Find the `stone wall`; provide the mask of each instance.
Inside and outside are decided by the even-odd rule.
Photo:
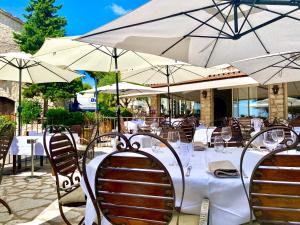
[[[13,36],[13,32],[19,32],[22,28],[23,24],[22,21],[17,18],[14,17],[8,13],[0,9],[0,53],[13,52],[21,51],[20,50],[19,46],[14,42]],[[16,102],[18,101],[18,83],[16,82],[6,81],[0,80],[0,97],[3,97],[12,100]],[[11,111],[11,106],[6,106],[8,107],[3,107],[0,111],[0,113],[4,113],[6,114]],[[14,105],[16,104],[11,104]],[[10,110],[5,110],[8,109]]]
[[[201,122],[205,124],[206,126],[210,126],[213,125],[214,119],[214,96],[212,88],[207,90],[202,90],[200,95],[201,113],[201,119],[200,117]],[[202,93],[204,93],[202,92],[206,91],[207,95],[205,98]]]
[[[285,83],[280,83],[282,84],[277,84],[279,88],[278,93],[279,94],[274,94],[272,89],[274,85],[268,85],[269,107],[269,120],[272,121],[273,121],[275,117],[281,119],[287,119],[288,115],[287,98],[287,84]]]

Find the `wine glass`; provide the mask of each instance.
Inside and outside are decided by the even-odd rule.
[[[214,141],[214,150],[217,152],[223,152],[224,150],[224,141],[222,137],[220,136],[215,136]]]
[[[276,148],[277,144],[277,134],[272,131],[266,131],[264,134],[264,136],[263,143],[266,148],[270,151],[271,151]]]
[[[277,140],[277,145],[279,145],[282,141],[283,143],[284,137],[285,139],[285,134],[283,129],[274,129],[276,130],[272,130],[272,137],[276,142]]]
[[[228,141],[232,138],[232,134],[231,127],[222,127],[221,134],[221,136],[226,143],[226,147],[228,147]]]
[[[190,155],[191,157],[189,147],[187,144],[183,144],[185,145],[181,145],[179,149],[179,157],[181,161],[183,167],[187,167],[189,165],[190,161]]]
[[[170,131],[168,132],[168,136],[167,140],[172,147],[176,150],[178,150],[180,146],[180,136],[178,131]]]

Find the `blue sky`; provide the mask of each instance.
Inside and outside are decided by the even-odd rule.
[[[115,0],[111,1],[107,0],[56,0],[56,4],[62,4],[63,8],[59,11],[59,15],[65,16],[67,20],[68,24],[66,28],[67,34],[69,36],[76,35],[80,35],[92,30],[113,20],[140,6],[149,0]],[[0,0],[0,8],[5,10],[14,15],[24,20],[23,14],[25,13],[25,9],[29,2],[29,0]],[[85,81],[93,85],[93,81],[87,78]]]

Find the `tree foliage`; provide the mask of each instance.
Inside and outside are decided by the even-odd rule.
[[[37,120],[41,113],[42,109],[42,108],[39,102],[35,100],[23,100],[22,103],[22,122],[27,124],[33,122],[31,121]]]
[[[19,33],[14,33],[14,37],[15,41],[19,44],[22,51],[33,54],[41,47],[44,42],[46,37],[60,37],[65,35],[65,27],[67,23],[65,17],[59,16],[57,14],[58,10],[62,9],[62,5],[54,5],[55,0],[30,0],[29,4],[25,10],[27,14],[24,14],[24,16],[27,20],[21,32]]]

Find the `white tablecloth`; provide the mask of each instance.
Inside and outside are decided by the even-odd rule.
[[[249,221],[249,207],[242,185],[241,178],[217,178],[207,172],[207,164],[212,161],[225,160],[230,160],[235,166],[239,168],[239,162],[242,149],[234,148],[232,153],[217,153],[212,149],[201,152],[194,152],[194,155],[191,159],[192,170],[190,176],[186,177],[186,189],[182,211],[186,213],[199,214],[202,200],[205,197],[209,198],[211,203],[210,214],[210,225],[237,225]],[[181,184],[181,180],[179,168],[176,166],[169,166],[173,160],[169,153],[163,152],[165,153],[156,153],[156,156],[162,161],[169,171],[174,183],[177,199],[180,197]],[[247,176],[250,177],[254,166],[263,155],[263,153],[250,151],[246,155],[246,159],[244,163],[245,167],[244,171]],[[87,172],[92,189],[94,189],[94,180],[97,167],[103,158],[105,156],[98,156],[87,165]],[[87,200],[85,220],[87,225],[91,224],[95,217],[95,212],[89,196]],[[85,184],[82,178],[81,183],[83,190],[87,193]],[[247,184],[249,182],[249,178],[245,178]],[[146,150],[153,154],[151,150]]]
[[[43,136],[37,135],[39,136],[15,136],[10,147],[9,153],[12,155],[27,155],[27,156],[31,155],[31,144],[29,144],[28,145],[27,140],[32,139],[37,139],[35,144],[35,148],[34,155],[45,156],[46,156],[46,154],[43,143]],[[73,132],[73,136],[76,142],[79,140],[78,134],[74,133]],[[47,144],[49,141],[51,136],[47,136]]]
[[[205,144],[208,144],[206,143],[210,142],[211,136],[213,132],[215,129],[215,127],[208,127],[210,128],[203,127],[200,127],[196,128],[194,136],[194,142],[201,142]]]

